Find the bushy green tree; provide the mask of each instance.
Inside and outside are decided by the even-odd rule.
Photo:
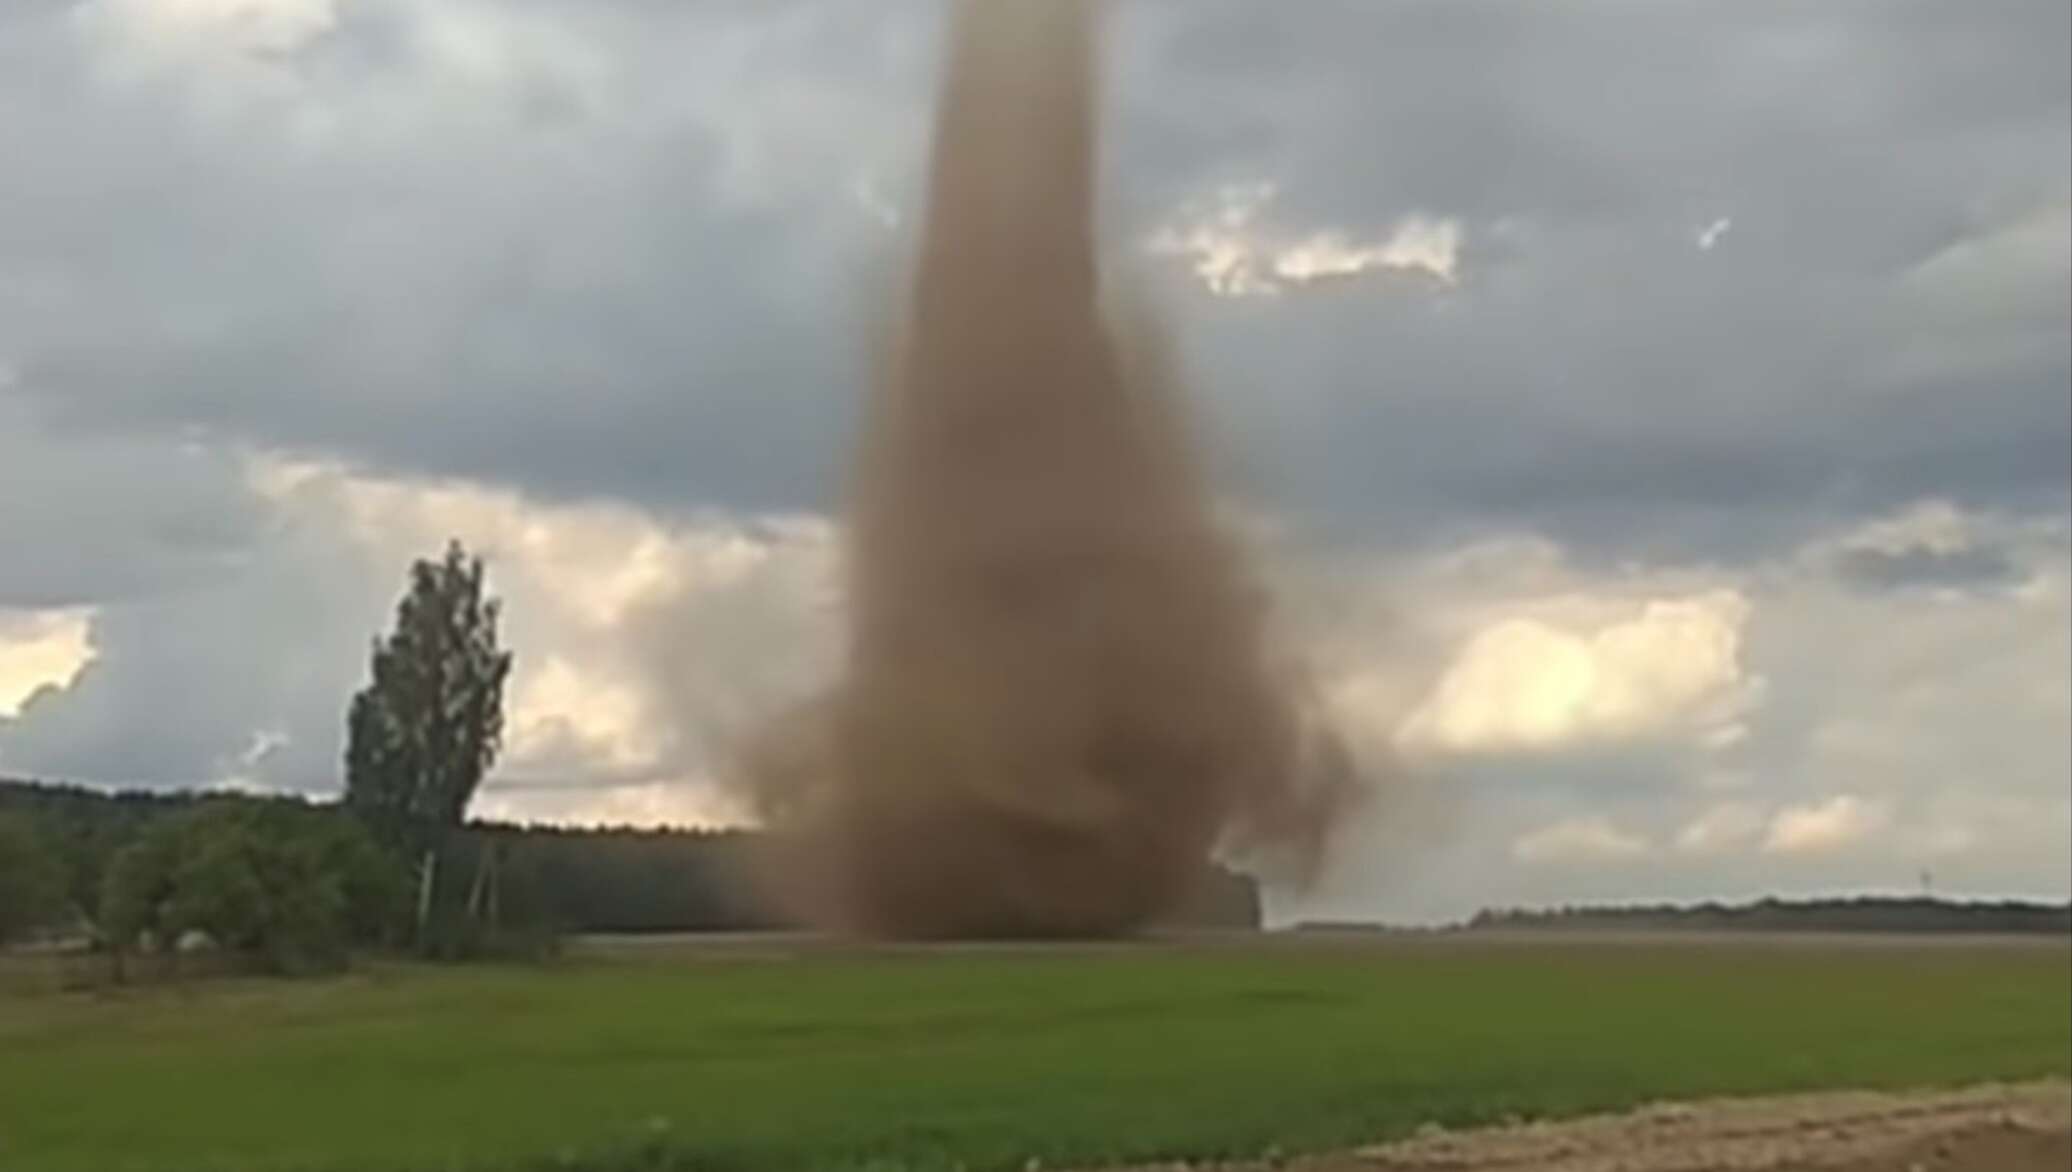
[[[259,839],[247,819],[217,811],[187,826],[173,865],[165,911],[168,931],[175,938],[192,930],[203,933],[223,949],[240,952],[261,952],[283,927],[303,937],[336,936],[336,886],[313,899],[305,889],[323,880],[295,865],[306,857],[289,844]],[[289,922],[299,915],[314,915],[314,923]]]
[[[0,781],[0,814],[26,818],[33,826],[37,840],[57,858],[64,872],[66,912],[92,915],[99,905],[105,873],[116,852],[129,843],[147,822],[194,805],[202,799],[182,791],[110,793],[77,787]]]
[[[51,927],[63,919],[67,909],[64,868],[29,818],[12,815],[0,815],[0,947],[9,944],[37,929]]]
[[[172,949],[189,933],[201,933],[220,949],[238,954],[271,971],[290,972],[336,968],[344,962],[349,946],[379,944],[390,938],[406,903],[406,883],[392,859],[375,847],[361,826],[337,813],[283,804],[228,802],[209,805],[155,825],[117,855],[109,870],[102,901],[101,927],[118,958],[139,948]]]
[[[396,857],[380,847],[363,824],[352,818],[327,810],[313,825],[311,846],[322,872],[335,878],[343,901],[342,916],[346,938],[358,947],[384,947],[401,944],[409,925],[411,891],[406,870]]]
[[[169,820],[146,831],[114,853],[104,874],[97,922],[102,941],[114,957],[116,979],[124,977],[127,956],[143,947],[163,947],[168,941],[168,904],[172,894],[173,873],[178,854],[177,820]]]
[[[453,542],[440,562],[418,560],[411,569],[409,587],[398,605],[393,632],[373,645],[369,684],[353,698],[347,715],[346,806],[364,819],[382,843],[417,863],[420,886],[418,925],[422,936],[442,851],[501,747],[503,691],[513,658],[498,643],[499,602],[485,594],[484,564]]]

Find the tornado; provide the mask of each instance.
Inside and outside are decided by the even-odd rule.
[[[830,929],[886,938],[1098,937],[1140,930],[1188,896],[1218,851],[1267,849],[1312,858],[1348,788],[1345,756],[1320,738],[1269,650],[1263,600],[1218,514],[1155,331],[1104,302],[1096,214],[1099,7],[1091,0],[953,0],[918,254],[895,328],[882,342],[859,436],[845,532],[847,646],[833,689],[769,736],[749,767],[756,794],[782,848],[781,887],[798,912]]]

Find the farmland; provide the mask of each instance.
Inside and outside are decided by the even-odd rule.
[[[1517,1116],[1567,1115],[1674,1098],[1847,1087],[1894,1088],[2066,1075],[2072,1061],[2072,958],[2061,941],[1948,943],[1733,940],[1439,939],[1188,941],[1101,946],[866,949],[773,940],[583,949],[547,967],[438,968],[377,965],[325,982],[218,981],[95,994],[42,991],[18,972],[0,983],[0,1164],[13,1172],[516,1169],[1021,1169],[1317,1149]]]

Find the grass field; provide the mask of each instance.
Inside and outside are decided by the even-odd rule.
[[[578,957],[547,968],[379,969],[324,983],[227,982],[108,995],[0,992],[0,1169],[63,1172],[560,1168],[837,1169],[1022,1169],[1032,1156],[1049,1168],[1164,1157],[1314,1148],[1401,1134],[1430,1119],[1449,1125],[1629,1105],[1651,1099],[1848,1085],[1888,1087],[2067,1074],[2072,1064],[2072,957],[2063,946],[1434,941],[1404,943],[1132,946],[1110,948],[854,951],[736,946]]]

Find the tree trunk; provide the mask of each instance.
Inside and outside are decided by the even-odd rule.
[[[477,872],[472,883],[467,904],[469,916],[478,923],[484,920],[485,900],[494,865],[494,845],[485,845],[478,862]]]
[[[436,849],[427,849],[420,863],[419,887],[416,914],[416,938],[421,949],[429,943],[428,934],[434,888],[437,859]]]
[[[500,927],[501,856],[493,847],[490,855],[491,869],[488,893],[488,915],[490,931],[494,935]]]

